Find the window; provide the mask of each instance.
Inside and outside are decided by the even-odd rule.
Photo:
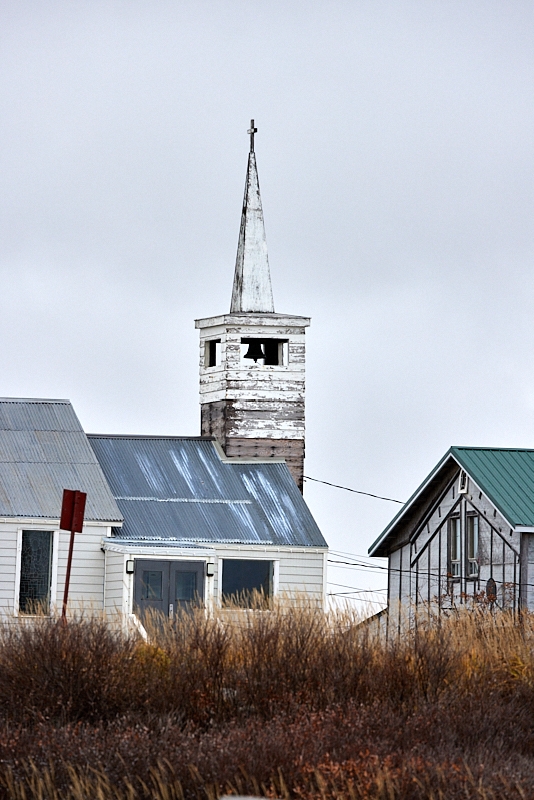
[[[272,366],[287,366],[288,360],[288,344],[287,340],[270,339],[259,339],[241,338],[241,361],[246,364],[252,362]]]
[[[194,602],[197,598],[197,573],[194,571],[177,571],[175,574],[175,598],[177,601],[188,602]]]
[[[223,602],[232,602],[247,608],[254,606],[257,599],[269,600],[273,595],[273,582],[274,566],[272,561],[245,559],[223,559],[222,592],[221,598]]]
[[[162,571],[152,570],[143,570],[142,579],[142,599],[147,600],[162,600],[163,592],[163,575]]]
[[[466,520],[467,530],[467,577],[478,577],[478,551],[479,529],[479,517],[474,515],[469,515]]]
[[[218,366],[221,362],[221,342],[220,338],[215,340],[210,340],[205,343],[204,366],[207,368]]]
[[[450,575],[453,577],[460,577],[461,571],[461,531],[460,518],[456,517],[449,520],[450,559]]]
[[[479,517],[474,514],[468,514],[466,518],[466,526],[465,539],[462,541],[461,528],[461,521],[459,516],[451,518],[449,522],[449,573],[452,578],[478,578],[479,538]],[[464,562],[461,558],[465,551],[465,557]]]
[[[50,610],[50,596],[52,572],[52,550],[53,534],[49,531],[22,531],[19,595],[18,604],[20,613],[34,613],[38,610],[48,614]]]

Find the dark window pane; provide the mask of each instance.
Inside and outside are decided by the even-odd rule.
[[[142,599],[149,600],[162,600],[162,571],[152,571],[144,570],[142,580],[143,586],[142,595]]]
[[[251,603],[253,594],[257,592],[267,598],[272,596],[273,561],[225,559],[223,563],[222,592],[222,601],[231,599],[246,607]]]
[[[176,572],[175,589],[175,597],[176,601],[192,602],[196,598],[197,588],[197,572]]]
[[[52,533],[48,531],[22,531],[21,569],[19,597],[19,610],[23,613],[29,613],[39,610],[49,612],[51,573],[52,547]]]

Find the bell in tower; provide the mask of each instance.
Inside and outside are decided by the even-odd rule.
[[[250,145],[232,294],[230,313],[197,320],[195,324],[200,331],[200,394],[202,435],[216,437],[229,457],[283,458],[302,492],[305,444],[305,331],[310,323],[310,318],[277,313],[274,306],[262,208],[254,147],[254,135],[257,131],[252,120],[250,130]],[[215,357],[216,347],[220,357]]]
[[[259,360],[265,358],[265,354],[262,348],[261,342],[257,340],[253,339],[248,342],[248,348],[247,352],[242,356],[246,359],[252,359],[255,363]]]

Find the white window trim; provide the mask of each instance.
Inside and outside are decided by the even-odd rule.
[[[279,592],[279,577],[280,559],[271,559],[273,562],[273,599]]]
[[[250,555],[240,554],[239,558],[233,555],[227,556],[219,554],[216,571],[217,579],[217,598],[213,597],[219,607],[222,607],[222,589],[223,567],[224,559],[231,560],[267,561],[273,563],[273,590],[272,595],[274,599],[279,594],[279,584],[280,558],[269,557],[259,558],[255,555]]]
[[[53,534],[52,549],[51,580],[50,591],[50,616],[57,612],[57,590],[59,543],[59,530],[55,529],[52,530],[45,526],[39,526],[32,529],[39,530],[49,531]],[[19,616],[19,602],[21,570],[22,535],[24,530],[32,530],[31,526],[26,526],[17,529],[16,561],[15,570],[15,591],[13,601],[13,608],[14,616]]]

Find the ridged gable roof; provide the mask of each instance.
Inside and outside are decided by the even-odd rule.
[[[478,486],[502,514],[512,527],[521,526],[534,526],[534,450],[526,449],[509,449],[452,447],[450,452],[461,466],[473,479]]]
[[[88,438],[106,476],[124,518],[124,526],[116,532],[116,538],[156,543],[183,544],[224,543],[326,547],[326,543],[285,463],[277,462],[243,462],[222,458],[213,439],[204,438],[110,436],[89,434]]]
[[[0,517],[14,517],[59,519],[61,509],[63,489],[68,488],[87,492],[86,520],[119,523],[122,518],[97,460],[70,402],[63,400],[0,398]]]
[[[441,472],[451,468],[451,464],[455,464],[467,473],[513,528],[517,526],[534,527],[534,450],[517,448],[476,448],[453,446],[446,454],[418,488],[369,549],[369,555],[385,555],[389,542],[393,540],[404,520],[411,511],[416,502],[420,502],[424,495],[432,492]]]

